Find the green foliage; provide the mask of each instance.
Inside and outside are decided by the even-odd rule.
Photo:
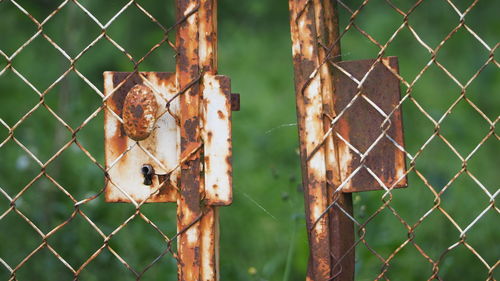
[[[221,280],[304,280],[308,254],[298,148],[287,1],[219,1],[219,73],[231,76],[233,91],[241,93],[241,110],[233,115],[234,155],[234,204],[221,209]],[[77,212],[82,210],[107,236],[136,211],[130,204],[105,204],[102,196],[75,209],[75,202],[66,195],[66,191],[79,201],[99,193],[103,187],[104,174],[82,149],[88,151],[99,165],[104,165],[102,112],[97,111],[96,118],[85,120],[102,105],[102,98],[73,71],[52,87],[53,83],[71,67],[70,62],[40,35],[12,60],[12,68],[0,75],[0,117],[9,126],[16,126],[13,136],[44,164],[56,152],[68,146],[60,155],[43,168],[12,139],[0,146],[0,188],[13,198],[36,177],[35,182],[16,200],[15,209],[0,220],[0,257],[13,268],[43,242],[42,238],[16,211],[30,219],[45,234],[68,219],[69,223],[47,238],[47,243],[76,270],[104,244],[103,237]],[[436,203],[430,186],[442,193],[440,206],[463,230],[490,204],[488,196],[470,176],[463,174],[448,185],[462,167],[462,161],[438,135],[427,143],[436,126],[409,98],[413,99],[437,122],[461,94],[461,89],[443,70],[434,64],[424,73],[419,72],[433,57],[405,26],[384,51],[384,56],[398,56],[401,75],[410,84],[421,75],[411,88],[402,84],[402,96],[410,95],[403,104],[406,149],[413,155],[418,154],[413,166],[422,176],[410,172],[408,189],[393,191],[390,206],[411,226],[418,225],[412,234],[387,207],[373,219],[369,219],[383,203],[383,192],[371,192],[354,195],[355,218],[366,225],[366,242],[384,259],[412,238],[389,262],[387,277],[394,280],[426,280],[433,272],[432,265],[417,251],[416,244],[434,261],[441,260],[439,275],[443,280],[484,280],[488,271],[476,256],[462,244],[447,253],[447,248],[460,241],[460,233],[451,221],[438,210],[425,215]],[[495,129],[484,117],[498,121],[500,98],[500,72],[495,64],[489,63],[467,87],[465,96],[483,112],[483,116],[462,99],[441,122],[439,132],[464,159],[474,151],[478,143]],[[136,280],[115,255],[121,256],[139,273],[166,249],[161,235],[138,217],[109,240],[114,253],[105,248],[82,272],[80,280]],[[102,33],[101,29],[72,1],[43,26],[43,32],[73,58]],[[464,86],[493,54],[462,27],[440,49],[435,58]],[[105,33],[138,60],[163,38],[162,31],[132,5],[111,24]],[[423,42],[434,50],[459,23],[459,17],[446,1],[424,1],[409,17],[409,22]],[[133,63],[108,40],[100,40],[77,60],[75,68],[102,92],[102,71],[132,71]],[[0,49],[9,56],[37,32],[36,26],[9,1],[0,1]],[[383,46],[403,22],[403,17],[383,1],[369,1],[354,21]],[[491,195],[498,191],[498,129],[497,134],[491,137],[468,159],[467,169]],[[498,262],[498,211],[491,209],[467,232],[466,242],[478,252],[490,266]],[[70,280],[74,275],[45,247],[17,272],[18,280]],[[495,1],[480,1],[465,18],[465,23],[491,47],[498,43],[499,22],[497,16],[500,5]],[[342,38],[343,60],[375,58],[381,50],[353,27]],[[148,204],[141,209],[169,238],[175,234],[175,206],[171,204]],[[362,243],[357,246],[356,270],[357,280],[373,280],[381,271],[384,263]],[[174,71],[174,50],[164,43],[140,64],[140,71]],[[113,17],[126,1],[80,1],[103,24]],[[166,27],[175,23],[173,2],[137,1]],[[175,279],[175,260],[168,253],[144,275],[144,280]],[[58,5],[58,1],[17,1],[38,20],[42,21]],[[351,14],[340,6],[340,29],[346,28]],[[406,12],[416,1],[392,0],[395,5]],[[0,215],[10,208],[7,197],[0,194]],[[0,264],[0,281],[9,279],[9,270]],[[70,143],[73,134],[54,114],[60,117],[75,133],[79,145]],[[456,0],[457,8],[463,11],[472,1]],[[0,143],[8,137],[8,130],[0,125]],[[359,7],[362,1],[344,1],[352,9]],[[17,126],[17,122],[34,107],[33,113]],[[0,55],[0,72],[8,62]],[[39,94],[23,82],[23,77],[30,81]],[[38,105],[42,93],[47,107]]]

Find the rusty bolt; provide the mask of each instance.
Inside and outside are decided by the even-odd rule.
[[[127,94],[124,103],[122,116],[124,124],[123,124],[126,135],[136,141],[144,140],[149,136],[154,128],[156,121],[158,109],[158,104],[155,95],[151,89],[143,85],[135,85]]]

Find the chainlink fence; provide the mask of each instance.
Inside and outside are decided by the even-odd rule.
[[[356,280],[498,280],[498,208],[495,204],[500,176],[498,172],[499,136],[496,126],[499,120],[498,23],[494,1],[437,0],[293,1],[297,13],[291,15],[292,25],[315,13],[325,3],[330,2],[338,15],[338,38],[313,41],[315,66],[302,73],[301,92],[316,86],[325,64],[334,73],[344,73],[360,89],[346,106],[328,114],[319,111],[322,133],[309,145],[312,152],[302,160],[309,160],[319,151],[326,155],[325,139],[343,145],[353,156],[365,159],[379,143],[388,141],[405,156],[405,173],[409,187],[394,189],[374,172],[374,168],[362,161],[336,183],[324,182],[328,187],[326,203],[308,227],[308,233],[335,210],[339,219],[354,229],[353,237],[342,256],[327,251],[330,267],[325,280],[342,280],[342,264],[354,255]],[[176,17],[174,3],[154,1],[37,1],[3,0],[0,4],[0,182],[0,280],[101,280],[106,279],[141,280],[176,279],[178,262],[177,239],[214,210],[201,207],[197,215],[178,230],[176,204],[149,204],[131,198],[131,203],[104,203],[104,181],[113,167],[132,150],[141,150],[170,175],[179,170],[184,163],[167,167],[146,147],[135,141],[109,167],[105,165],[103,124],[106,109],[121,123],[120,113],[107,106],[107,102],[126,82],[115,84],[111,93],[104,94],[102,73],[106,71],[129,71],[134,79],[155,89],[154,83],[142,71],[175,71],[178,54],[174,31],[201,8],[195,4],[184,17]],[[398,56],[399,71],[390,71],[400,83],[402,97],[392,111],[384,110],[363,93],[363,86],[371,71],[388,56]],[[355,146],[336,130],[337,122],[361,101],[380,117],[374,142],[363,150]],[[341,195],[340,191],[356,174],[366,172],[383,190]],[[341,66],[340,60],[376,59],[363,77],[358,78]],[[387,122],[398,109],[403,115],[404,145],[391,138]],[[186,86],[167,96],[155,91],[156,95],[170,105],[198,82],[199,76],[184,82]],[[339,200],[352,200],[352,210],[345,209]],[[328,237],[346,237],[330,230]],[[164,112],[176,120],[175,112]],[[196,145],[193,154],[200,153]]]
[[[1,1],[1,13],[11,24],[18,22],[24,29],[30,22],[31,30],[17,30],[15,25],[8,26],[9,31],[2,35],[1,57],[2,93],[17,95],[12,98],[2,95],[2,131],[0,147],[2,151],[2,208],[0,217],[2,233],[1,278],[7,280],[56,279],[60,280],[145,279],[159,277],[174,279],[179,265],[179,280],[194,280],[190,275],[200,274],[209,280],[214,280],[214,263],[200,272],[200,258],[195,265],[190,259],[200,256],[201,222],[209,214],[209,219],[203,226],[213,227],[214,208],[200,206],[197,210],[179,208],[177,221],[175,209],[169,206],[144,205],[167,187],[174,192],[181,189],[179,181],[181,168],[200,174],[199,162],[193,163],[192,155],[200,155],[201,145],[174,144],[172,159],[180,159],[177,163],[157,159],[155,147],[147,147],[141,142],[126,140],[122,149],[111,147],[103,154],[103,122],[116,124],[114,131],[108,128],[107,134],[123,135],[122,107],[124,96],[136,83],[149,87],[165,107],[161,112],[175,125],[185,120],[179,100],[195,86],[199,89],[200,73],[192,81],[187,77],[175,77],[176,60],[186,59],[188,47],[180,43],[176,46],[173,37],[178,29],[199,18],[200,3],[182,1],[163,4],[159,10],[158,3],[133,1],[109,3],[105,8],[99,1],[63,1],[59,3]],[[140,171],[116,171],[124,158],[146,155],[145,161],[160,167],[164,182],[151,190],[150,195],[142,198],[133,197],[125,186],[109,176]],[[113,187],[125,203],[115,205],[103,203],[105,190],[103,180],[108,188]],[[130,72],[110,77],[110,87],[103,91],[102,72],[111,70]],[[172,69],[172,74],[164,74],[160,78],[142,69]],[[10,112],[9,101],[23,106],[19,112]],[[99,276],[99,267],[107,267],[113,276]],[[198,198],[179,196],[181,204]],[[157,88],[166,83],[170,85],[168,93]],[[189,235],[196,235],[196,246],[190,245]],[[213,7],[210,1],[204,1],[204,12]],[[177,242],[183,239],[182,252],[177,253]],[[181,127],[177,127],[178,136],[186,134]],[[144,248],[145,252],[135,252],[136,247]],[[7,159],[18,159],[5,166]],[[141,43],[142,36],[151,37]],[[74,171],[63,169],[66,164]],[[43,66],[31,68],[34,63]]]
[[[488,237],[499,230],[495,225],[499,211],[494,201],[499,191],[494,170],[498,167],[496,157],[486,155],[490,153],[498,155],[498,110],[487,104],[492,94],[498,96],[497,81],[499,63],[495,56],[499,45],[498,37],[477,18],[488,15],[488,3],[481,1],[292,1],[290,6],[299,124],[301,139],[303,174],[308,175],[303,184],[310,190],[305,192],[309,237],[311,250],[308,276],[313,280],[351,280],[355,267],[359,280],[495,280],[498,276],[498,247],[488,244]],[[373,88],[386,86],[395,77],[401,88],[401,99],[390,107],[382,98],[367,93]],[[395,173],[378,169],[394,153],[376,154],[385,146],[404,154],[406,165],[394,163],[403,172]],[[341,88],[343,79],[354,85],[355,93],[348,100]],[[397,135],[400,125],[394,122],[402,112],[406,144]],[[373,58],[354,67],[341,61]],[[384,20],[384,29],[372,28],[373,21]],[[351,129],[361,136],[351,141],[348,137]],[[385,89],[376,93],[390,99],[390,92]],[[353,188],[358,182],[372,185]],[[342,190],[366,192],[344,194]],[[398,56],[398,62],[394,62],[388,56]],[[355,120],[371,115],[361,123]],[[380,68],[391,75],[381,75]],[[359,140],[368,138],[372,140],[368,143]],[[395,189],[405,185],[407,179],[407,188]],[[335,154],[336,160],[328,160]]]

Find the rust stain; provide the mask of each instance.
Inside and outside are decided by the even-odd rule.
[[[208,131],[207,134],[207,138],[206,143],[212,143],[212,141],[213,133],[210,131]]]
[[[208,156],[204,156],[204,159],[205,169],[209,169],[211,168],[210,165],[210,157]]]
[[[175,194],[177,193],[176,188],[172,181],[168,175],[158,175],[157,182],[155,181],[156,186],[161,186],[157,192],[152,196],[152,200],[159,202],[168,202],[175,201],[176,199]]]
[[[202,212],[200,205],[201,199],[200,172],[200,151],[192,152],[194,146],[198,146],[200,142],[199,116],[200,92],[199,82],[191,85],[189,89],[179,96],[180,106],[180,135],[181,159],[190,156],[189,160],[184,162],[181,166],[181,176],[179,196],[177,202],[177,230],[181,231],[191,224]],[[177,28],[176,37],[176,46],[178,53],[176,57],[176,83],[179,89],[183,89],[198,77],[200,71],[199,42],[199,36],[200,14],[195,10],[200,8],[200,0],[178,0],[177,5],[177,19],[180,23]],[[200,279],[200,242],[198,238],[200,234],[200,223],[198,222],[189,227],[185,232],[180,234],[178,238],[178,281],[196,281]]]
[[[175,74],[170,72],[154,72],[160,82],[159,85],[164,86],[171,85],[175,78]],[[152,73],[148,75],[152,75],[154,73]]]
[[[199,133],[197,131],[199,124],[199,118],[196,116],[189,119],[185,120],[184,124],[183,124],[185,140],[185,143],[193,142],[196,141],[197,137],[199,137]],[[185,151],[188,148],[186,147]]]
[[[138,84],[142,84],[142,80],[135,72],[124,82],[122,86],[115,91],[111,98],[112,102],[112,108],[120,117],[122,114],[122,110],[125,100],[127,94],[131,88]],[[114,89],[131,73],[117,72],[113,72],[113,78],[112,76],[113,84]]]

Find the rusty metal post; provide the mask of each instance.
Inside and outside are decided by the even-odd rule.
[[[354,240],[354,222],[347,216],[343,213],[342,209],[352,216],[353,212],[352,199],[352,193],[334,192],[342,182],[340,170],[338,144],[334,134],[331,134],[325,141],[326,153],[326,157],[329,205],[334,204],[329,213],[330,239],[330,245],[332,260],[332,280],[342,281],[347,280],[354,280],[355,261]],[[320,62],[329,61],[341,61],[341,54],[340,39],[339,35],[337,2],[326,0],[314,0],[318,38],[320,44],[319,53]],[[334,105],[335,90],[340,86],[335,84],[330,62],[326,62],[321,67],[320,75],[323,87],[322,92],[324,109],[324,124],[325,132],[330,128],[331,118],[336,116]]]
[[[180,97],[181,108],[180,113],[181,133],[181,159],[188,158],[181,166],[181,185],[177,202],[177,228],[180,233],[178,240],[178,281],[194,281],[200,280],[200,225],[199,220],[202,215],[200,187],[202,181],[200,175],[200,149],[201,144],[200,125],[200,113],[199,109],[201,94],[198,76],[200,75],[199,58],[199,15],[198,10],[200,6],[200,0],[178,0],[176,4],[178,22],[187,16],[187,18],[179,24],[176,34],[176,46],[177,50],[176,73],[177,89],[183,89],[189,87]]]
[[[328,233],[328,215],[321,217],[322,212],[328,207],[328,197],[324,146],[318,146],[324,136],[323,119],[323,102],[321,94],[322,89],[320,76],[315,73],[319,67],[317,36],[314,8],[308,0],[289,0],[293,58],[294,62],[297,114],[298,122],[303,185],[306,209],[306,220],[310,249],[310,253],[307,280],[322,281],[330,280],[331,271],[330,243]]]
[[[177,46],[178,52],[176,72],[178,85],[178,89],[182,89],[188,85],[193,85],[191,89],[181,96],[181,124],[181,158],[192,155],[190,161],[183,165],[181,171],[181,190],[178,202],[178,231],[181,231],[199,217],[201,221],[193,225],[179,236],[179,280],[193,280],[214,281],[219,279],[218,265],[219,229],[219,221],[218,208],[210,205],[202,206],[204,181],[200,176],[200,168],[203,164],[200,160],[201,151],[191,152],[199,147],[202,140],[200,136],[201,132],[202,115],[200,111],[202,106],[201,101],[203,83],[191,84],[202,75],[201,81],[205,81],[204,76],[209,75],[214,76],[217,72],[217,25],[216,18],[217,0],[178,0],[178,20],[190,14],[186,21],[181,23],[177,31]]]
[[[320,215],[333,202],[352,215],[352,202],[351,195],[340,192],[334,192],[341,182],[336,141],[332,134],[324,138],[331,125],[331,119],[335,117],[334,104],[335,86],[330,65],[327,60],[339,60],[340,54],[340,46],[336,6],[332,1],[322,0],[305,1],[299,0],[289,0],[294,63],[298,121],[304,192],[305,191],[306,216],[311,252],[307,280],[354,280],[354,230],[353,223],[335,204],[326,215]]]

